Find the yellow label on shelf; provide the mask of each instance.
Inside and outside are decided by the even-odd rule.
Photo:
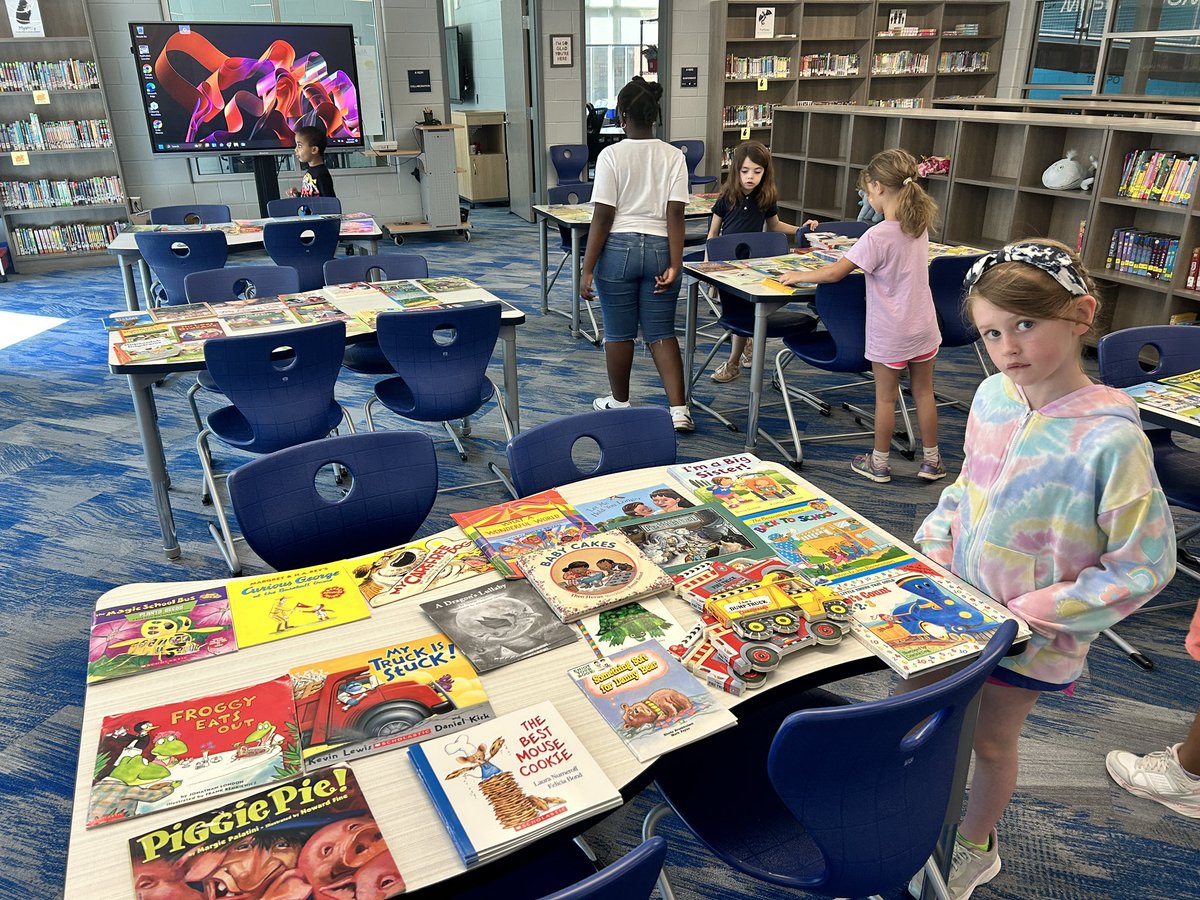
[[[768,77],[759,77],[757,84],[757,91],[766,91],[768,88]]]
[[[49,92],[45,90],[36,90],[32,92],[34,104],[37,105],[50,105],[50,99]]]
[[[742,140],[749,140],[751,130],[749,126],[746,126],[741,129],[740,138]]]
[[[13,165],[20,166],[27,166],[30,164],[28,151],[11,151],[11,161]]]

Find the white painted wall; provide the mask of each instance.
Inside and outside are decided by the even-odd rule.
[[[710,33],[710,0],[672,0],[671,57],[659,73],[660,81],[670,83],[670,117],[667,132],[668,140],[705,139],[708,130],[707,119],[708,92],[711,79],[709,51]],[[680,68],[693,66],[699,69],[698,88],[680,88]],[[701,173],[717,170],[707,168],[709,161],[707,154],[701,165]]]
[[[580,0],[540,0],[540,34],[538,38],[543,78],[542,82],[544,137],[547,146],[567,143],[586,144],[585,123],[585,100],[583,94],[583,52],[582,5]],[[550,68],[550,38],[552,34],[570,34],[574,36],[574,65],[570,67]],[[546,182],[549,187],[558,183],[547,149],[543,148]]]
[[[500,0],[461,0],[455,10],[453,24],[463,29],[472,81],[472,97],[453,106],[464,109],[501,110],[505,109],[504,52]],[[514,52],[520,52],[520,48],[514,48]]]

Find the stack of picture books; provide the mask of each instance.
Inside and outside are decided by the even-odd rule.
[[[595,531],[595,527],[556,491],[550,490],[478,510],[451,514],[456,523],[474,540],[498,572],[510,579],[523,578],[522,558],[532,553],[575,541]]]

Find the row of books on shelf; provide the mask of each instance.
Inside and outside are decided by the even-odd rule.
[[[1117,189],[1117,197],[1182,206],[1191,202],[1195,184],[1197,165],[1197,155],[1171,151],[1145,149],[1128,152],[1124,158],[1121,177]]]
[[[24,150],[85,149],[108,147],[112,146],[112,136],[109,120],[103,119],[41,121],[36,113],[30,113],[27,121],[20,120],[8,123],[0,123],[0,151]]]
[[[953,30],[943,30],[943,36],[979,36],[980,30],[978,23],[963,23],[956,24]]]
[[[43,178],[32,181],[0,181],[0,204],[10,209],[31,209],[83,205],[124,204],[124,195],[119,176],[108,175],[77,179],[52,180]]]
[[[821,54],[808,54],[800,57],[798,75],[803,78],[814,77],[847,76],[858,75],[860,71],[860,58],[858,53],[844,54],[825,53]]]
[[[937,73],[942,74],[978,72],[988,71],[989,67],[990,53],[986,51],[960,51],[954,52],[944,51],[939,54],[937,66]]]
[[[917,26],[898,26],[885,30],[881,30],[876,33],[876,37],[936,37],[938,33],[937,28]]]
[[[790,57],[778,56],[768,56],[751,58],[728,55],[725,61],[725,79],[744,79],[764,77],[773,77],[777,78],[790,77],[792,61]]]
[[[879,108],[898,108],[905,109],[922,108],[926,105],[923,97],[910,97],[904,98],[868,99],[865,106]]]
[[[90,90],[99,88],[99,74],[97,65],[94,61],[71,58],[62,60],[24,61],[0,61],[0,92],[22,92],[38,90]]]
[[[1189,264],[1187,274],[1185,281],[1185,288],[1193,290],[1200,290],[1200,246],[1193,250],[1189,260]]]
[[[768,127],[772,124],[774,107],[778,104],[770,103],[762,103],[758,104],[734,105],[724,105],[722,115],[723,127]]]
[[[872,58],[871,75],[922,74],[927,74],[929,70],[929,54],[907,50],[903,50],[895,52],[874,54]]]
[[[55,255],[104,250],[124,227],[125,222],[105,223],[74,223],[35,227],[13,226],[9,229],[16,251],[23,256]]]
[[[1127,227],[1114,229],[1106,258],[1106,268],[1120,273],[1157,280],[1168,281],[1172,278],[1180,242],[1177,236]]]

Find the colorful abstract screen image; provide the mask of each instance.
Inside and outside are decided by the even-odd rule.
[[[325,129],[329,150],[363,148],[352,26],[344,25],[197,23],[161,22],[129,24],[132,46],[152,150],[156,153],[219,153],[286,152],[294,147],[294,130],[312,124]]]

